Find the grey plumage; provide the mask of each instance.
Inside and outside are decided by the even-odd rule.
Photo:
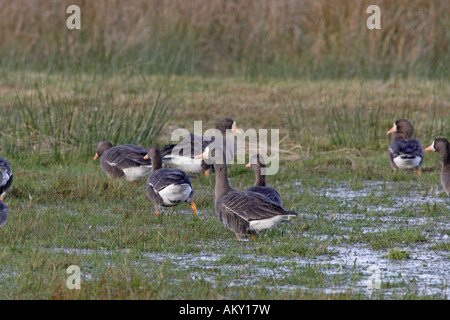
[[[403,119],[397,119],[393,126],[388,132],[388,134],[392,134],[389,149],[389,158],[391,165],[394,170],[398,168],[403,169],[409,169],[418,168],[418,173],[420,176],[420,171],[424,156],[424,152],[421,144],[419,140],[412,138],[414,131],[414,129],[410,121]]]
[[[266,186],[266,178],[265,171],[266,165],[264,159],[260,154],[255,154],[250,160],[249,164],[245,166],[250,167],[255,171],[255,182],[253,186],[246,190],[263,194],[282,207],[283,206],[281,196],[277,190],[271,187]]]
[[[159,214],[160,206],[168,207],[175,206],[181,203],[186,202],[190,204],[195,214],[198,215],[194,200],[194,190],[190,178],[195,178],[195,176],[188,175],[182,170],[175,168],[162,168],[162,157],[160,149],[156,146],[151,146],[148,151],[148,157],[152,160],[153,166],[152,172],[147,180],[146,187],[147,194],[154,206],[157,214]]]
[[[297,213],[286,210],[277,203],[262,194],[250,191],[239,191],[230,187],[227,175],[227,163],[217,163],[217,160],[214,164],[216,173],[215,190],[215,211],[217,216],[221,221],[225,227],[234,232],[237,239],[241,240],[242,236],[246,234],[256,235],[263,231],[271,228],[293,216],[297,216]]]
[[[11,167],[9,161],[2,157],[0,157],[0,195],[1,201],[3,201],[6,194],[11,187],[12,185],[13,179],[13,175]]]
[[[8,220],[9,213],[9,209],[7,205],[4,202],[0,201],[0,228],[1,228],[5,225],[7,218]]]
[[[150,159],[143,159],[147,153],[147,150],[138,146],[129,144],[116,146],[114,147],[109,141],[103,141],[98,143],[96,150],[96,155],[94,159],[100,157],[101,167],[104,172],[111,178],[124,178],[129,181],[138,181],[151,172],[152,164]]]
[[[441,183],[443,188],[446,193],[450,196],[450,144],[448,140],[444,138],[438,138],[433,141],[432,145],[424,150],[439,152],[441,155],[442,163],[442,167],[440,177]]]
[[[197,173],[214,171],[214,167],[212,163],[207,163],[204,161],[199,159],[195,159],[196,156],[204,152],[208,146],[217,141],[215,136],[209,136],[189,134],[178,144],[166,145],[161,151],[164,163],[169,163],[182,170],[193,173]],[[223,143],[227,152],[227,161],[231,161],[234,157],[237,151],[237,143],[234,138],[226,140],[227,129],[238,133],[241,131],[237,128],[235,121],[230,118],[223,118],[216,124],[216,128],[220,133],[222,135]]]

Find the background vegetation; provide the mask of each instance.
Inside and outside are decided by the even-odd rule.
[[[317,79],[362,77],[367,78],[418,77],[432,79],[445,79],[449,77],[450,3],[445,0],[430,1],[416,0],[405,1],[297,0],[278,1],[274,0],[191,0],[134,0],[130,1],[110,0],[87,1],[73,0],[68,1],[50,0],[44,2],[20,0],[13,1],[1,0],[0,5],[0,65],[2,69],[31,68],[43,71],[65,70],[70,72],[87,71],[101,74],[105,72],[200,75],[256,77],[288,77]],[[79,4],[82,14],[82,27],[79,32],[66,29],[66,7],[71,4]],[[372,4],[380,5],[382,24],[381,30],[366,29],[367,7]]]

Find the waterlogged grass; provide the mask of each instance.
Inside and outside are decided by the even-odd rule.
[[[28,80],[14,73],[0,83],[2,119],[1,136],[2,155],[10,159],[14,172],[14,184],[5,198],[11,213],[6,225],[0,232],[0,298],[49,299],[429,299],[449,299],[449,223],[450,203],[439,182],[440,158],[427,153],[421,178],[413,171],[392,172],[387,156],[388,139],[385,134],[402,110],[412,116],[417,109],[425,113],[417,116],[417,136],[426,143],[434,122],[444,124],[433,129],[448,133],[448,119],[442,116],[448,105],[448,85],[441,83],[397,83],[390,88],[388,84],[376,94],[364,88],[376,88],[380,82],[365,83],[363,89],[353,82],[290,83],[286,82],[249,83],[238,79],[158,78],[141,79],[120,77],[93,82],[86,78],[74,80],[29,74]],[[214,174],[209,179],[202,175],[193,180],[199,216],[195,216],[188,204],[163,209],[163,214],[157,217],[145,191],[145,179],[136,184],[107,178],[92,157],[96,140],[110,137],[115,143],[168,144],[171,130],[180,126],[192,130],[194,120],[204,120],[204,129],[212,127],[221,116],[232,116],[242,128],[280,128],[282,159],[279,174],[267,178],[268,184],[280,190],[286,208],[300,215],[260,235],[254,240],[236,241],[235,236],[222,225],[214,215]],[[254,184],[253,172],[242,165],[230,165],[229,178],[233,187],[243,190]],[[66,268],[75,264],[81,269],[81,290],[68,290]],[[373,264],[381,269],[381,289],[370,290],[365,282],[371,275],[368,269]],[[304,115],[288,125],[287,118],[272,117],[273,113],[285,114],[297,108],[296,100],[301,97]],[[77,122],[95,114],[87,110],[97,104],[98,125]],[[148,94],[145,89],[163,81],[170,90]],[[363,109],[372,100],[378,101],[376,116],[369,116]],[[404,95],[414,96],[416,103],[400,107]],[[335,102],[327,109],[332,97],[345,96],[341,102]],[[350,95],[358,87],[363,98]],[[333,119],[324,119],[322,114],[334,115]],[[347,106],[363,104],[352,111]],[[151,136],[145,135],[150,128],[155,130]],[[389,110],[390,100],[397,107]],[[83,89],[87,83],[93,83],[89,89]],[[160,114],[162,108],[167,108],[167,114]],[[337,141],[336,129],[342,134]],[[438,102],[430,108],[429,101]],[[14,89],[20,85],[23,91]]]

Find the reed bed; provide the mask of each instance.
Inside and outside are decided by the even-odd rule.
[[[351,77],[374,78],[406,77],[449,78],[450,3],[445,0],[431,1],[413,0],[409,1],[297,0],[232,0],[224,2],[219,0],[156,0],[152,1],[136,0],[129,1],[107,0],[90,1],[72,0],[27,1],[23,0],[10,1],[0,0],[0,65],[5,68],[31,67],[41,70],[92,71],[98,73],[119,71],[133,73],[205,75],[227,75],[257,78],[262,76],[312,78],[347,78]],[[71,3],[81,7],[81,30],[67,30],[66,25],[66,9]],[[367,7],[373,4],[381,6],[381,30],[367,30]]]
[[[175,109],[180,105],[181,99],[162,89],[138,95],[130,93],[118,95],[111,91],[101,91],[81,93],[77,92],[72,93],[56,94],[46,89],[36,88],[31,95],[17,94],[15,101],[2,108],[2,113],[9,116],[0,118],[1,133],[4,137],[2,147],[11,154],[29,157],[32,152],[37,156],[48,159],[49,155],[56,160],[78,159],[94,152],[95,146],[99,141],[108,140],[115,144],[137,144],[146,147],[153,144]]]

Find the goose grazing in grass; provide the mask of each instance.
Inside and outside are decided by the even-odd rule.
[[[393,126],[386,134],[392,134],[391,139],[391,143],[389,149],[389,157],[391,165],[395,171],[397,168],[404,169],[412,169],[417,168],[417,172],[420,177],[421,173],[421,167],[424,157],[423,149],[421,143],[416,139],[412,138],[414,131],[414,129],[410,121],[403,119],[397,119]]]
[[[143,159],[147,153],[147,150],[138,146],[129,144],[116,146],[114,147],[110,141],[100,141],[96,147],[96,153],[94,159],[95,160],[100,157],[101,166],[103,171],[111,178],[124,178],[128,181],[138,181],[151,172],[152,168],[152,164],[150,159]]]
[[[255,181],[254,185],[246,190],[260,193],[265,195],[273,201],[283,207],[281,197],[278,191],[271,187],[266,187],[266,173],[265,175],[266,165],[264,159],[260,154],[256,154],[251,157],[250,162],[245,166],[253,169],[255,173]]]
[[[159,215],[161,206],[168,207],[172,207],[184,202],[186,202],[190,204],[193,211],[198,217],[198,213],[193,199],[194,195],[194,190],[190,178],[195,178],[195,176],[188,175],[180,169],[176,168],[162,168],[162,155],[160,149],[156,146],[149,146],[148,153],[144,158],[150,158],[153,164],[153,169],[147,181],[146,188],[147,194],[154,206],[156,211],[156,214]]]
[[[210,156],[214,161],[214,166],[216,174],[215,189],[215,211],[216,215],[224,225],[228,229],[235,233],[237,240],[240,241],[244,235],[249,234],[253,240],[256,235],[266,230],[273,228],[281,222],[289,219],[290,217],[297,216],[297,213],[285,210],[284,208],[263,194],[251,191],[239,191],[230,187],[227,175],[227,165],[225,161],[225,154],[219,149],[213,148],[209,154],[203,153],[197,157],[207,160]],[[215,160],[215,154],[220,152],[222,156]]]
[[[180,143],[165,146],[161,151],[163,156],[164,163],[169,163],[180,169],[190,173],[198,174],[203,173],[208,177],[213,169],[213,164],[207,164],[201,159],[196,158],[195,156],[205,152],[206,148],[215,140],[215,136],[201,136],[192,134],[188,134]],[[230,137],[226,141],[226,134],[228,129],[233,133],[241,134],[241,130],[237,126],[235,121],[230,118],[222,118],[216,125],[216,129],[220,131],[223,137],[226,147],[227,159],[229,160],[233,159],[237,151],[237,145],[234,137]]]
[[[442,159],[442,166],[440,178],[441,179],[441,183],[443,187],[445,192],[450,196],[450,144],[448,140],[444,138],[436,138],[430,146],[425,149],[427,151],[431,151],[440,152]]]
[[[4,226],[9,215],[9,209],[7,205],[4,202],[0,201],[0,229]]]
[[[3,201],[5,196],[7,192],[11,187],[13,180],[13,175],[11,167],[9,161],[2,157],[0,157],[0,200]]]

